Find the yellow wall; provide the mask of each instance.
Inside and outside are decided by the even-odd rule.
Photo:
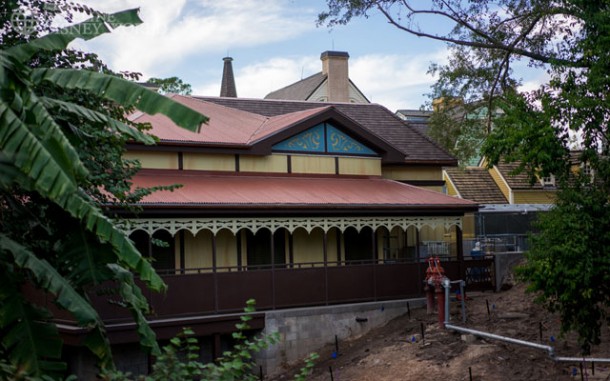
[[[449,232],[446,232],[443,226],[439,226],[434,229],[428,226],[423,226],[420,230],[420,242],[427,241],[441,241],[448,240]]]
[[[366,158],[344,157],[339,157],[339,174],[344,175],[356,175],[381,176],[381,160],[376,158]]]
[[[324,258],[323,253],[323,232],[319,229],[315,229],[310,235],[303,229],[298,229],[293,233],[294,263],[323,262]]]
[[[377,246],[376,250],[378,259],[383,259],[384,238],[385,232],[386,234],[386,229],[378,229],[375,233],[376,246]]]
[[[239,236],[240,234],[241,250],[241,258],[242,264],[247,265],[247,236],[246,231],[247,230],[243,229],[238,232]]]
[[[337,246],[337,241],[340,237],[340,232],[336,228],[330,230],[327,234],[327,246],[328,262],[333,262],[333,265],[335,265],[338,259],[337,256],[338,247]],[[343,258],[342,256],[340,260]]]
[[[442,168],[439,166],[414,167],[404,166],[384,166],[382,169],[382,176],[389,179],[398,180],[437,180],[439,181],[443,179],[442,172]]]
[[[291,158],[291,168],[293,173],[316,174],[335,174],[335,158],[327,156],[316,156],[294,155]]]
[[[505,197],[510,203],[514,203],[514,201],[511,201],[510,192],[510,190],[508,186],[501,175],[500,174],[496,166],[492,167],[494,168],[489,169],[489,172],[494,181],[501,191]]]
[[[464,215],[462,222],[462,234],[464,239],[473,238],[475,237],[475,217],[473,213],[468,213]]]
[[[536,190],[534,191],[514,191],[513,194],[514,200],[512,201],[516,204],[551,204],[555,202],[556,195],[555,191],[544,191]]]
[[[187,153],[183,153],[183,168],[186,170],[197,170],[220,171],[235,171],[235,155],[219,154],[209,154]]]
[[[445,181],[447,191],[447,195],[452,196],[458,196],[458,193],[456,189],[453,184],[445,174],[443,174],[443,178]]]
[[[210,272],[213,265],[213,253],[212,232],[205,230],[198,232],[197,236],[193,236],[190,232],[185,232],[185,266],[187,269],[192,268],[206,268]],[[235,236],[229,230],[222,230],[216,235],[217,261],[217,267],[237,267],[237,248]],[[177,234],[176,239],[176,268],[180,268],[180,257],[179,240]],[[218,270],[223,272],[223,269]]]
[[[142,168],[155,169],[178,169],[178,154],[170,152],[155,152],[133,151],[129,151],[124,154],[123,157],[130,160],[137,159],[140,161]]]
[[[444,190],[442,186],[417,186],[420,188],[429,190],[434,191],[439,193],[443,193]]]
[[[217,233],[216,239],[217,255],[217,267],[235,267],[238,265],[237,256],[237,240],[234,234],[227,230],[222,230]]]
[[[184,232],[185,240],[185,268],[211,268],[213,264],[212,247],[212,235],[210,231],[201,231],[195,237],[189,232]],[[179,269],[179,253],[177,256],[178,266]]]
[[[258,172],[281,173],[287,173],[288,169],[287,162],[287,156],[283,155],[273,154],[274,155],[264,156],[240,155],[239,159],[240,161],[240,172]]]
[[[177,234],[173,237],[174,239],[174,261],[175,259],[174,268],[176,269],[180,269],[180,264],[181,266],[180,259],[180,239],[179,241],[178,236]]]

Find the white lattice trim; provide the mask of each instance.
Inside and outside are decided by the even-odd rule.
[[[432,228],[443,227],[448,230],[453,226],[462,227],[462,218],[458,217],[331,217],[279,217],[257,218],[156,218],[119,221],[117,225],[129,235],[138,229],[151,234],[162,229],[174,235],[181,230],[186,230],[196,236],[201,230],[207,230],[215,234],[224,229],[228,230],[235,234],[245,228],[255,233],[261,229],[267,229],[273,232],[282,228],[286,229],[291,233],[300,228],[304,229],[309,233],[318,227],[327,233],[331,228],[336,228],[343,232],[349,227],[353,227],[359,231],[366,227],[376,230],[377,228],[384,227],[390,230],[397,226],[404,230],[413,225],[418,230],[425,226]]]

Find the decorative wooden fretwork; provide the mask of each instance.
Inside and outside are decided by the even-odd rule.
[[[318,153],[325,152],[324,131],[324,124],[320,124],[277,144],[273,148],[274,150],[285,151],[315,152]]]
[[[330,124],[326,124],[326,134],[327,138],[326,145],[327,152],[332,153],[354,154],[375,155],[375,152],[347,135]]]
[[[174,235],[181,230],[185,230],[195,235],[204,230],[210,231],[215,235],[224,228],[234,234],[245,228],[255,233],[261,229],[267,229],[273,232],[279,229],[286,229],[291,233],[298,229],[303,229],[310,233],[315,229],[322,229],[325,233],[331,229],[336,228],[343,232],[350,227],[360,230],[366,227],[373,229],[384,227],[391,230],[396,226],[404,230],[413,225],[418,230],[425,226],[432,228],[443,227],[447,231],[453,226],[461,227],[461,217],[445,217],[310,217],[280,217],[258,218],[151,218],[118,221],[117,223],[128,235],[137,230],[141,230],[151,234],[162,229]]]

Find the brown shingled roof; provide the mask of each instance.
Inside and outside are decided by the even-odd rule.
[[[456,188],[462,198],[482,204],[508,204],[507,200],[489,173],[487,169],[483,168],[469,168],[465,169],[455,168],[445,168],[444,170],[450,181]]]
[[[325,103],[316,103],[316,107],[290,110],[276,115],[266,116],[222,105],[193,97],[171,94],[173,99],[209,117],[209,123],[198,132],[190,132],[178,127],[166,117],[160,114],[150,115],[138,112],[129,116],[130,120],[139,123],[150,123],[152,127],[150,133],[157,136],[162,144],[171,144],[204,145],[211,148],[230,147],[234,149],[247,150],[251,154],[271,154],[272,145],[325,121],[332,120],[350,132],[354,138],[361,140],[388,162],[399,163],[403,162],[405,155],[384,139],[373,133],[343,114],[332,105]]]
[[[270,93],[265,96],[265,99],[296,100],[307,100],[324,82],[327,78],[327,76],[321,72],[319,72],[285,87]]]
[[[510,163],[502,162],[496,165],[496,166],[503,177],[511,189],[516,190],[520,189],[524,190],[543,189],[542,185],[539,181],[535,181],[533,184],[530,182],[530,178],[528,174],[524,171],[515,175],[514,172],[519,167],[519,163]]]
[[[342,114],[372,133],[384,140],[406,155],[405,163],[422,164],[438,164],[450,166],[457,165],[457,160],[443,149],[423,134],[403,121],[386,108],[377,104],[362,104],[294,101],[258,99],[208,97],[195,97],[201,100],[252,113],[271,117],[325,106],[332,106]]]

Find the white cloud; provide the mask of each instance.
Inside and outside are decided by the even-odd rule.
[[[255,46],[289,39],[315,27],[310,19],[295,14],[294,5],[282,0],[266,1],[264,8],[257,0],[190,1],[182,0],[169,3],[165,0],[149,0],[144,3],[133,0],[114,1],[101,3],[90,1],[90,5],[105,11],[115,11],[140,5],[144,24],[135,28],[119,28],[111,34],[102,36],[87,44],[82,42],[79,47],[92,47],[113,68],[141,72],[147,75],[161,71],[160,66],[166,70],[180,62],[202,53],[222,52],[229,48],[234,49],[240,47]]]
[[[269,93],[276,90],[291,84],[301,79],[317,72],[321,71],[321,64],[318,57],[310,56],[305,57],[293,57],[289,58],[281,57],[276,57],[265,61],[259,62],[239,68],[234,64],[234,70],[237,92],[239,97],[250,98],[262,98]],[[210,95],[218,95],[220,90],[220,76],[217,81],[195,84],[193,94]]]
[[[266,0],[263,7],[260,0],[156,0],[89,0],[88,4],[96,9],[111,12],[140,6],[144,24],[135,28],[120,28],[112,33],[78,45],[83,49],[99,53],[102,59],[113,69],[141,72],[145,78],[152,76],[178,76],[192,84],[194,94],[215,96],[219,94],[222,65],[220,58],[229,51],[238,53],[234,65],[238,95],[242,97],[261,98],[271,92],[322,70],[318,53],[311,55],[309,47],[322,42],[314,22],[317,9],[309,3],[292,0]],[[436,79],[426,73],[431,62],[446,63],[447,53],[445,49],[434,51],[414,51],[404,54],[396,48],[400,43],[388,40],[380,43],[376,50],[364,55],[350,54],[350,78],[371,101],[385,106],[393,111],[400,108],[419,108],[427,99],[424,95]],[[239,51],[251,52],[256,49],[260,57],[252,58],[252,54],[247,55],[256,62],[240,61]],[[281,41],[308,52],[300,55],[293,50],[289,53],[284,52]],[[366,23],[367,34],[372,36],[379,26]],[[355,46],[361,47],[359,39],[347,39]],[[349,25],[342,32],[354,37],[349,31]],[[349,43],[344,49],[350,51]]]
[[[373,54],[350,59],[350,77],[356,85],[372,102],[381,104],[393,111],[402,108],[418,108],[427,100],[423,94],[430,92],[430,86],[435,82],[436,78],[426,72],[431,63],[445,64],[447,60],[447,51],[443,49],[435,52],[423,54],[403,55],[399,54],[383,55]]]

